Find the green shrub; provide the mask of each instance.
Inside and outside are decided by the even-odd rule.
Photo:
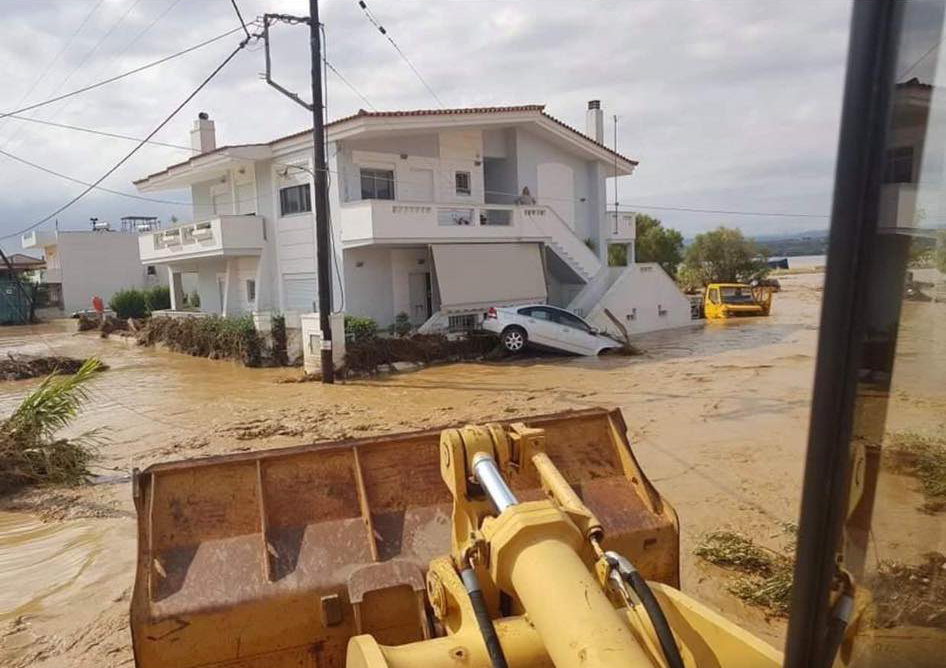
[[[272,349],[273,363],[279,366],[289,366],[287,346],[287,333],[285,316],[281,315],[273,315],[271,322]]]
[[[109,307],[114,310],[117,316],[122,319],[133,318],[144,318],[148,313],[147,301],[145,293],[136,289],[129,289],[116,292],[109,301]]]
[[[155,286],[145,291],[144,292],[147,309],[150,312],[169,309],[171,308],[171,298],[169,286]]]
[[[378,329],[375,320],[371,318],[354,316],[345,316],[345,331],[347,339],[355,341],[364,341],[376,338]]]
[[[199,294],[195,288],[190,294],[187,299],[187,304],[188,306],[196,309],[200,307],[201,303]]]
[[[413,329],[413,325],[410,320],[410,316],[405,312],[401,312],[396,315],[394,323],[389,328],[390,333],[396,336],[401,337],[407,336]]]

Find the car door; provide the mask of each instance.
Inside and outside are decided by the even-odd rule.
[[[566,311],[557,310],[557,319],[560,326],[560,333],[568,343],[571,352],[586,355],[596,355],[601,343],[597,336],[592,334],[590,326],[579,317]]]
[[[554,320],[554,316],[550,308],[544,307],[532,307],[525,309],[521,309],[517,312],[522,318],[522,323],[527,331],[529,341],[538,345],[555,346],[559,336],[556,330],[559,326]]]

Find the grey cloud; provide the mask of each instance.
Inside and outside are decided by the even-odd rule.
[[[620,180],[620,200],[641,204],[824,213],[829,205],[850,8],[849,2],[659,2],[534,0],[494,1],[369,0],[371,8],[448,106],[545,102],[549,113],[582,129],[586,100],[600,97],[608,117],[606,136],[611,137],[610,114],[619,114],[619,150],[642,161],[636,175]],[[236,36],[126,80],[35,112],[37,117],[139,136],[146,134],[205,76],[240,38]],[[190,122],[198,111],[207,110],[217,121],[219,143],[262,141],[307,127],[307,113],[258,80],[264,57],[259,50],[243,53],[155,138],[185,145]],[[122,24],[69,81],[67,88],[142,64],[237,26],[228,2],[221,0],[183,0],[121,56],[117,56],[172,0],[140,0]],[[322,0],[331,62],[380,109],[437,106],[387,41],[365,19],[355,0]],[[96,0],[5,0],[6,24],[0,57],[8,72],[0,110],[12,108],[93,7]],[[0,147],[15,132],[5,149],[78,178],[93,180],[133,146],[129,143],[25,123],[0,121]],[[0,234],[12,231],[56,208],[81,188],[0,157]],[[29,100],[46,98],[135,0],[105,0]],[[82,227],[90,215],[113,219],[131,213],[189,217],[188,207],[140,202],[94,192],[59,218],[63,227]],[[688,235],[726,221],[757,233],[818,227],[812,219],[750,218],[664,212],[659,216]],[[275,57],[280,79],[302,94],[309,89],[306,28],[281,28]],[[132,193],[131,181],[187,156],[179,151],[148,145],[104,184]],[[339,118],[366,104],[329,72],[329,115]],[[266,11],[306,14],[306,0],[238,0],[248,20]],[[186,199],[186,193],[158,194],[158,198]]]

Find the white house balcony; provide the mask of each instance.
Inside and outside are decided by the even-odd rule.
[[[264,244],[264,220],[261,216],[249,215],[231,215],[217,217],[201,221],[180,224],[172,227],[145,233],[139,236],[139,253],[142,264],[154,264],[209,257],[261,255]]]
[[[881,193],[879,223],[881,228],[889,228],[912,229],[923,225],[924,212],[917,209],[917,185],[913,183],[891,183],[883,185]]]
[[[616,212],[608,212],[608,230],[607,241],[614,243],[631,242],[636,239],[636,214],[628,212]]]
[[[346,203],[341,206],[341,235],[345,248],[374,244],[497,241],[539,241],[549,239],[545,220],[555,215],[546,207],[490,204],[484,205],[450,205],[426,203],[417,203],[378,199]]]
[[[21,237],[21,245],[23,249],[32,248],[42,248],[48,246],[57,244],[57,239],[56,232],[51,230],[33,230],[25,233]]]

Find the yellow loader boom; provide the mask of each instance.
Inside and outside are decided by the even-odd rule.
[[[136,664],[139,668],[271,668],[344,666],[350,638],[370,636],[384,656],[394,665],[435,666],[414,654],[441,657],[459,647],[471,660],[486,650],[479,635],[461,646],[449,639],[451,622],[468,635],[470,618],[456,615],[453,602],[460,576],[449,556],[466,531],[480,531],[479,521],[497,513],[477,491],[478,515],[458,515],[454,506],[469,493],[467,486],[444,484],[440,430],[418,432],[154,465],[134,476],[134,494],[138,517],[138,562],[131,608],[131,626]],[[678,525],[675,513],[646,478],[630,448],[620,412],[592,409],[521,419],[521,429],[541,431],[541,451],[567,484],[605,529],[604,547],[628,557],[644,577],[667,586],[657,597],[678,597],[679,571]],[[548,665],[531,661],[548,655],[547,638],[520,617],[528,583],[544,591],[563,583],[574,594],[573,577],[590,578],[587,541],[571,559],[563,556],[585,538],[560,524],[556,562],[568,563],[568,579],[543,566],[543,579],[522,581],[511,566],[503,570],[502,590],[481,570],[484,592],[503,647],[508,637],[533,639],[510,650],[511,666]],[[536,440],[509,438],[517,464],[504,465],[510,490],[520,502],[545,500],[547,481],[520,449]],[[502,563],[537,563],[535,552],[508,561],[504,550]],[[431,594],[429,573],[437,573],[444,587]],[[490,425],[489,429],[506,434],[512,421]],[[457,525],[457,517],[469,517],[467,525]],[[571,599],[563,590],[558,606]]]

